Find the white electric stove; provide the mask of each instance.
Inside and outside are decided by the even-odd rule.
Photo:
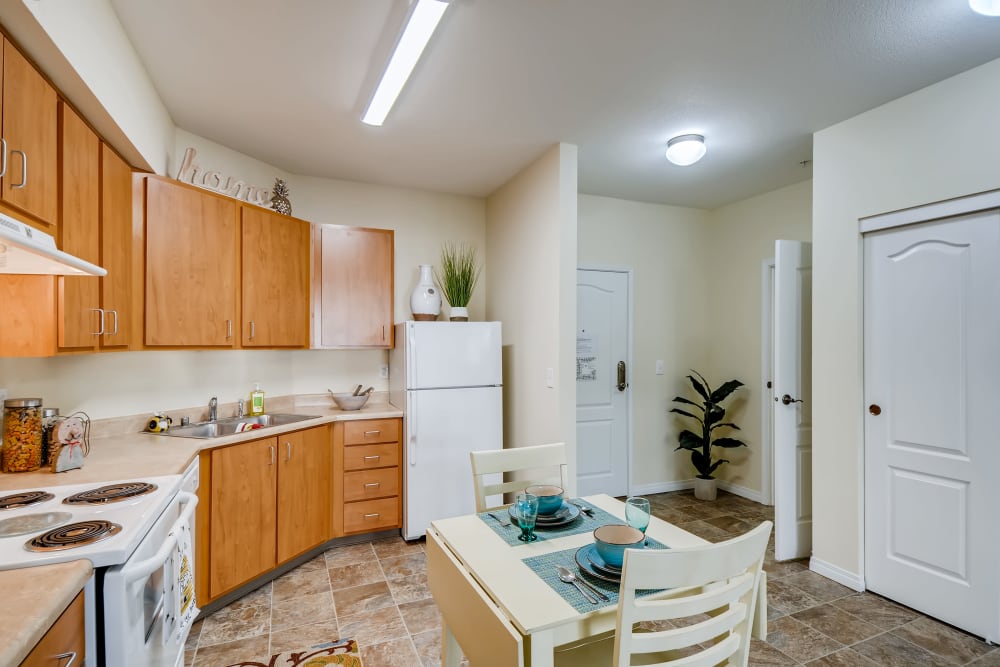
[[[184,642],[198,610],[194,599],[193,514],[197,501],[197,461],[185,474],[0,492],[0,569],[27,568],[87,558],[96,570],[85,591],[88,666],[173,667],[182,663]]]

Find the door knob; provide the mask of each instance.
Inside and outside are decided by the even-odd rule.
[[[789,405],[793,403],[799,403],[804,402],[800,399],[793,399],[790,395],[786,393],[780,399],[783,405]],[[775,401],[779,400],[776,396]]]
[[[881,407],[877,404],[871,404],[868,409],[870,414],[874,416],[877,416],[881,414]]]
[[[623,392],[628,387],[628,383],[626,381],[626,365],[624,361],[619,361],[617,365],[617,387],[618,391]]]

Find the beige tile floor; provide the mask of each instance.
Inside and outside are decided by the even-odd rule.
[[[191,667],[215,667],[250,659],[266,662],[272,654],[339,638],[356,638],[366,667],[435,666],[440,665],[440,617],[426,584],[426,561],[422,542],[407,543],[396,538],[335,548],[197,623],[188,641],[185,664]],[[773,560],[773,539],[764,566],[768,572],[769,633],[766,641],[753,640],[750,665],[807,665],[865,667],[968,665],[1000,667],[1000,651],[964,633],[869,593],[860,594],[809,571],[804,561],[778,563]],[[773,518],[773,509],[724,492],[714,503],[699,502],[687,491],[649,496],[654,514],[710,541],[723,540],[750,529],[760,521]]]

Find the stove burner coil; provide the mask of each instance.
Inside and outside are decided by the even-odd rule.
[[[27,491],[19,493],[0,497],[0,510],[16,509],[32,505],[50,500],[55,497],[53,494],[42,491]]]
[[[103,520],[92,520],[74,523],[62,526],[42,534],[28,541],[25,546],[29,551],[42,552],[63,550],[88,545],[108,538],[120,532],[122,526]]]
[[[71,505],[88,504],[98,504],[118,502],[155,491],[158,487],[154,484],[143,482],[128,482],[104,486],[75,494],[64,499],[62,503]]]

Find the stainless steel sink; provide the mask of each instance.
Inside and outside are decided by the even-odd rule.
[[[221,437],[235,434],[239,423],[259,424],[261,429],[290,424],[319,417],[314,415],[305,415],[281,413],[270,413],[265,415],[228,418],[209,422],[205,422],[183,426],[173,427],[168,431],[157,434],[166,436],[208,439]]]

